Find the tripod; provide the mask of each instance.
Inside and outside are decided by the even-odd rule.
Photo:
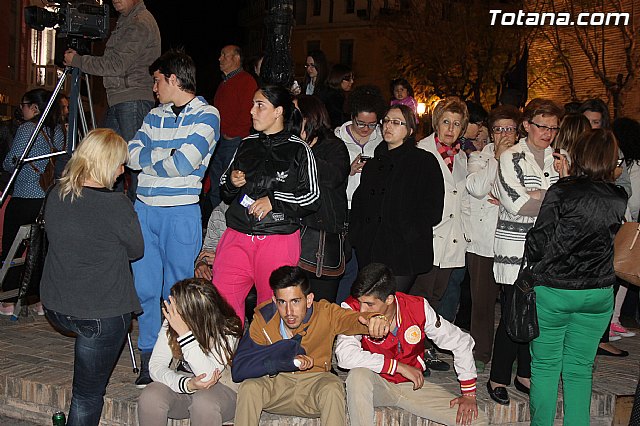
[[[21,169],[26,163],[72,153],[75,149],[78,139],[78,119],[80,119],[84,136],[89,131],[80,94],[80,86],[82,73],[78,68],[66,67],[44,111],[41,115],[31,136],[23,152],[17,161],[16,166],[3,193],[0,197],[0,205],[3,204],[9,191]],[[66,79],[70,74],[72,79],[71,92],[69,98],[69,117],[67,133],[67,146],[65,151],[59,151],[35,157],[27,157],[54,103],[63,86]],[[95,128],[95,118],[88,75],[84,74],[87,89],[89,108],[92,121],[92,128]]]

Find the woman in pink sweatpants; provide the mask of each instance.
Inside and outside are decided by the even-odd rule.
[[[257,290],[258,304],[270,299],[272,295],[269,285],[269,278],[273,270],[284,265],[297,265],[300,253],[300,218],[317,210],[319,206],[320,195],[315,160],[308,146],[291,132],[302,123],[299,113],[294,107],[290,93],[285,88],[278,86],[263,86],[255,93],[251,112],[254,128],[259,132],[244,139],[220,182],[222,199],[230,205],[226,213],[227,228],[218,245],[213,265],[212,276],[213,283],[234,309],[240,318],[244,320],[244,300],[254,283]]]

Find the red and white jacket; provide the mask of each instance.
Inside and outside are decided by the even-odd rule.
[[[424,371],[426,367],[423,358],[425,337],[429,338],[440,348],[452,351],[454,356],[454,365],[463,394],[475,392],[477,375],[472,351],[475,344],[471,336],[439,316],[424,298],[397,292],[395,296],[396,308],[396,335],[391,333],[382,340],[371,339],[367,336],[357,335],[353,336],[337,335],[336,356],[339,366],[344,369],[367,368],[377,373],[390,382],[395,383],[408,382],[405,377],[397,373],[397,367],[399,362],[409,365]],[[360,305],[357,299],[350,297],[341,306],[346,309],[359,311]]]

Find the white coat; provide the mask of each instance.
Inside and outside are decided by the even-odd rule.
[[[433,228],[433,239],[434,265],[443,268],[453,268],[465,266],[465,256],[467,245],[467,240],[465,236],[464,223],[468,221],[462,216],[469,216],[468,194],[466,189],[467,165],[466,153],[462,150],[454,157],[453,173],[450,171],[436,147],[435,134],[432,134],[419,142],[418,147],[432,153],[438,161],[444,179],[445,193],[443,213],[441,222]]]

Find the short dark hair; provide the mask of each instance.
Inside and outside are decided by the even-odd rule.
[[[520,125],[521,119],[521,113],[517,107],[510,105],[502,105],[497,107],[490,112],[487,120],[488,127],[491,133],[491,129],[495,124],[498,120],[507,119],[513,120],[516,124],[516,128]]]
[[[386,111],[388,103],[385,100],[379,88],[373,85],[361,85],[363,86],[358,86],[351,91],[348,100],[348,109],[352,118],[363,112],[376,113],[378,121]]]
[[[357,299],[362,296],[372,296],[384,301],[387,297],[396,293],[396,282],[395,277],[389,267],[381,263],[371,263],[360,270],[356,279],[351,288],[351,296]]]
[[[485,109],[481,105],[471,101],[465,101],[467,108],[469,116],[469,123],[485,123],[488,115]]]
[[[152,76],[155,71],[158,71],[168,79],[172,74],[176,75],[180,89],[188,93],[196,94],[196,67],[194,62],[190,56],[185,53],[182,49],[171,49],[163,54],[150,65],[149,72]]]
[[[609,110],[606,104],[601,99],[597,98],[593,98],[585,101],[580,105],[579,110],[580,113],[584,113],[588,111],[599,113],[602,115],[601,123],[601,127],[606,129],[610,129],[610,123]]]
[[[573,147],[572,157],[571,174],[578,176],[586,176],[595,181],[613,182],[618,158],[618,146],[617,141],[612,131],[603,128],[584,131],[579,137]]]
[[[304,130],[307,142],[310,142],[317,137],[325,136],[328,132],[331,126],[330,123],[329,115],[323,102],[317,97],[310,95],[300,95],[297,99],[298,108],[304,121]]]
[[[300,287],[305,296],[309,295],[311,293],[311,289],[309,281],[303,270],[297,266],[284,265],[274,270],[271,274],[269,280],[269,285],[273,291],[290,287]]]
[[[390,84],[390,90],[392,98],[394,98],[394,91],[396,86],[400,86],[404,87],[407,90],[408,96],[414,97],[414,91],[411,85],[406,78],[397,78],[393,80],[392,80]]]
[[[531,122],[535,116],[540,115],[544,117],[553,116],[557,118],[559,123],[564,114],[564,109],[560,107],[552,100],[541,98],[534,98],[525,106],[522,118],[522,122]],[[521,127],[521,133],[527,134],[522,125]]]
[[[405,105],[400,104],[396,104],[388,108],[383,117],[390,111],[395,109],[399,110],[402,114],[406,123],[407,132],[407,136],[404,138],[403,143],[408,141],[415,145],[415,138],[417,130],[417,123],[415,115],[412,109]]]
[[[353,75],[353,70],[348,66],[340,63],[334,65],[331,69],[327,77],[326,84],[328,86],[335,89],[340,89],[342,81],[348,77]]]

